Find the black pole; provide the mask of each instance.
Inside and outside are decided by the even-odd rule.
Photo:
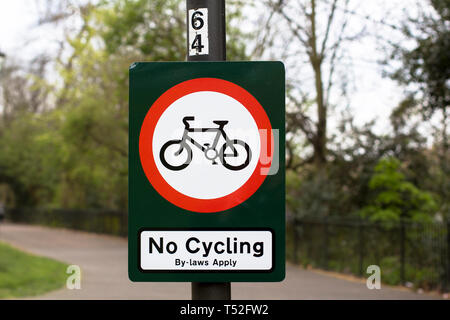
[[[447,259],[446,278],[446,287],[445,285],[446,292],[450,292],[450,216],[448,216],[446,225],[447,227]]]
[[[192,300],[231,300],[231,283],[229,282],[212,283],[196,282],[192,282],[191,288]]]
[[[298,264],[299,260],[298,258],[298,254],[299,232],[299,228],[301,227],[301,223],[298,218],[294,218],[294,222],[293,239],[293,259],[295,264]]]
[[[323,222],[324,224],[323,226],[324,230],[324,234],[322,252],[323,256],[322,263],[322,268],[326,270],[328,270],[329,260],[328,250],[329,240],[329,222],[327,217],[326,216]]]
[[[400,245],[400,276],[401,284],[404,285],[405,283],[405,260],[406,240],[405,223],[402,218],[400,228],[400,238],[401,236]]]
[[[359,276],[362,277],[364,273],[363,267],[364,265],[364,230],[363,221],[359,220],[358,233],[358,238],[359,266]]]
[[[225,0],[186,0],[187,42],[187,61],[226,61],[226,55],[225,8]],[[193,282],[191,288],[193,300],[231,300],[231,283],[227,282],[221,283],[211,283]]]
[[[0,73],[2,70],[4,61],[6,58],[6,54],[0,51]]]

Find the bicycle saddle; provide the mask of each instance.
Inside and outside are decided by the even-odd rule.
[[[225,120],[215,120],[217,121],[213,121],[213,123],[219,125],[219,126],[223,126],[227,124],[229,121]]]

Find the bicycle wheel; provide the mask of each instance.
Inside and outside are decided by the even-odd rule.
[[[182,140],[170,140],[163,145],[160,151],[160,159],[163,165],[167,168],[171,170],[176,171],[182,170],[187,167],[190,163],[192,159],[192,149],[185,143],[181,144]],[[171,165],[169,161],[173,163]]]
[[[248,166],[251,160],[251,150],[248,144],[241,140],[233,139],[230,144],[226,142],[222,147],[220,153],[220,159],[224,167],[230,170],[236,171],[241,170]],[[227,162],[227,158],[231,158],[238,159],[238,163],[233,163],[230,161]],[[232,152],[232,154],[226,154],[225,152],[228,147],[228,152]],[[245,154],[242,154],[242,151],[245,151]],[[240,149],[238,146],[244,147]]]

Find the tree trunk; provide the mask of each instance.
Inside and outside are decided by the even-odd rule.
[[[326,162],[326,150],[327,118],[327,108],[324,101],[324,93],[321,68],[323,59],[317,48],[316,21],[316,1],[312,0],[311,3],[312,8],[311,15],[311,47],[310,60],[313,68],[315,79],[316,100],[317,106],[317,116],[318,118],[316,132],[316,140],[314,144],[314,161],[317,167],[322,167]]]
[[[315,84],[317,96],[317,118],[318,116],[316,143],[314,147],[314,155],[315,163],[319,166],[325,164],[326,160],[326,144],[327,136],[326,138],[327,130],[327,109],[324,103],[324,99],[322,79],[321,68],[321,62],[319,62],[314,65],[315,79]]]

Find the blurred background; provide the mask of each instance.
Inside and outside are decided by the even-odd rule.
[[[286,66],[287,190],[287,259],[295,264],[360,276],[365,275],[367,266],[374,264],[381,266],[384,283],[431,290],[449,291],[450,285],[450,155],[448,149],[448,109],[450,98],[450,0],[258,0],[227,0],[227,60],[282,60]],[[0,213],[10,222],[69,228],[123,236],[127,234],[128,116],[128,66],[135,61],[186,61],[185,0],[24,0],[0,2]]]

